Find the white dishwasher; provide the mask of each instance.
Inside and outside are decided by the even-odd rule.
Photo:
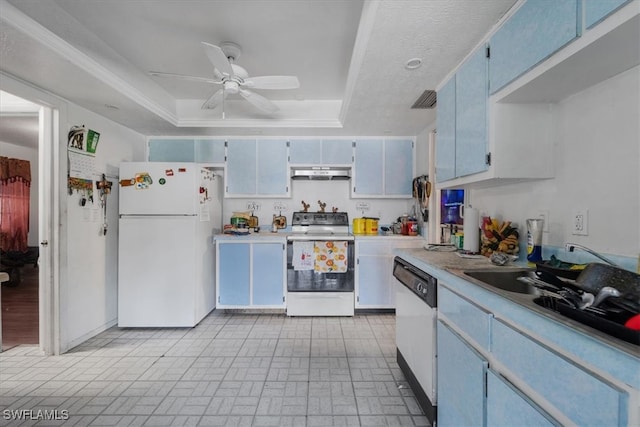
[[[437,280],[433,277],[397,256],[394,260],[393,274],[395,278],[396,302],[396,334],[397,362],[410,385],[422,409],[433,426],[437,418],[436,373],[436,354]]]

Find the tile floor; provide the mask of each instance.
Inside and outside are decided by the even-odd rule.
[[[20,346],[0,354],[0,425],[154,426],[429,426],[428,421],[418,405],[395,360],[395,316],[388,314],[357,315],[352,318],[291,318],[276,314],[239,314],[214,311],[195,328],[164,329],[111,328],[61,356],[41,357],[36,347]],[[54,415],[58,420],[32,420]],[[17,410],[32,410],[20,413],[22,420],[15,419]]]

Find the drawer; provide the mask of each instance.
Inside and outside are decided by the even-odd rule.
[[[356,249],[357,255],[368,255],[385,256],[390,254],[389,242],[385,241],[369,241],[365,242],[356,240]]]
[[[534,339],[496,319],[492,320],[492,353],[511,373],[526,383],[552,405],[556,407],[577,425],[618,426],[627,425],[628,403],[628,394],[593,373],[571,361]]]
[[[463,297],[443,286],[439,284],[438,289],[438,311],[462,331],[475,341],[478,346],[488,351],[490,350],[491,327],[491,319],[493,315],[474,304]]]

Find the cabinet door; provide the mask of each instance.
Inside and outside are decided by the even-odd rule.
[[[253,294],[252,305],[263,306],[283,306],[284,302],[284,266],[285,248],[283,243],[256,243],[252,245],[253,287]]]
[[[564,46],[578,36],[578,0],[528,0],[490,39],[491,52],[490,63],[490,92],[494,93]]]
[[[615,11],[621,6],[631,0],[589,0],[584,2],[585,13],[584,11],[585,19],[585,27],[590,28]]]
[[[412,140],[384,140],[384,174],[385,178],[384,195],[412,197],[413,163],[414,156],[413,153],[414,145]]]
[[[212,163],[223,164],[225,161],[225,143],[224,139],[197,139],[195,142],[195,160],[199,163]]]
[[[249,306],[250,300],[250,271],[249,267],[250,247],[249,243],[218,243],[218,304],[226,306]]]
[[[439,427],[482,426],[486,425],[485,396],[485,373],[488,367],[488,362],[442,322],[437,321],[437,341],[438,355],[437,374],[438,418],[437,423]]]
[[[257,181],[256,186],[257,194],[262,195],[287,195],[288,191],[287,145],[287,140],[276,140],[266,139],[257,141]]]
[[[256,193],[256,170],[257,160],[256,139],[248,140],[229,140],[227,143],[227,159],[225,171],[226,177],[226,193],[238,195],[252,195]]]
[[[456,123],[455,138],[455,176],[459,177],[481,172],[487,169],[485,159],[487,151],[487,112],[488,90],[488,59],[486,55],[486,50],[483,46],[475,52],[461,67],[456,74],[456,109],[455,119]]]
[[[392,282],[390,281],[392,264],[393,264],[392,257],[385,255],[360,255],[358,258],[358,290],[357,307],[380,308],[384,308],[393,307],[392,295]]]
[[[547,427],[559,425],[551,421],[551,417],[547,415],[513,386],[493,371],[489,370],[487,376],[487,426],[534,426]]]
[[[355,180],[353,193],[359,195],[383,195],[383,139],[373,140],[357,140],[355,147]]]
[[[195,162],[194,139],[151,139],[149,142],[149,162]]]
[[[328,165],[335,164],[351,164],[353,160],[353,144],[352,140],[335,139],[322,140],[322,164]]]
[[[292,164],[315,165],[321,164],[322,160],[322,154],[321,139],[300,139],[298,140],[290,140],[289,161]]]
[[[456,134],[456,80],[454,76],[437,92],[437,113],[436,156],[436,182],[443,182],[455,178]]]

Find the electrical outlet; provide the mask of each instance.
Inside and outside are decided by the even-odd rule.
[[[543,219],[543,232],[548,233],[549,231],[549,211],[547,210],[539,210],[537,216],[537,218]]]
[[[588,235],[588,209],[577,209],[573,211],[571,219],[572,229],[572,235]]]

